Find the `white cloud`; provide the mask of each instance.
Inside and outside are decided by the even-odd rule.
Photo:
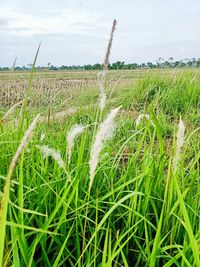
[[[117,30],[115,34],[111,57],[111,61],[118,60],[123,60],[127,62],[139,62],[151,60],[155,60],[159,57],[169,57],[170,55],[176,58],[184,57],[200,57],[200,15],[200,0],[170,0],[166,1],[156,0],[76,0],[28,0],[1,0],[0,5],[0,65],[9,65],[13,61],[13,57],[17,56],[19,60],[17,64],[26,64],[30,62],[39,41],[42,41],[42,48],[39,57],[40,64],[45,64],[50,60],[54,65],[71,64],[82,64],[100,62],[102,61],[113,18],[118,20]]]
[[[38,17],[14,11],[10,8],[5,8],[0,10],[0,16],[2,20],[6,22],[6,26],[1,27],[1,31],[20,36],[32,36],[38,34],[60,34],[65,33],[85,35],[98,35],[95,26],[98,20],[98,15],[85,9],[76,10],[72,9],[63,10],[61,9],[48,12],[48,16],[44,16]],[[52,13],[52,16],[49,14]]]

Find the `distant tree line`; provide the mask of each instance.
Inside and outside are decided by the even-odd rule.
[[[109,64],[108,68],[111,70],[125,70],[142,69],[146,68],[150,69],[163,68],[184,68],[200,67],[200,58],[196,59],[197,58],[178,60],[174,60],[173,56],[171,57],[167,60],[163,58],[160,57],[156,62],[157,63],[148,62],[140,64],[136,63],[131,63],[127,64],[123,61],[117,61],[113,63]],[[61,67],[54,66],[49,62],[46,67],[42,66],[37,66],[36,69],[39,70],[102,70],[103,68],[103,64],[98,63],[91,65],[93,64],[81,65],[75,65],[69,66],[65,65],[59,66]],[[20,67],[18,66],[15,67],[15,70],[30,70],[32,66],[32,64],[27,64],[27,66]],[[7,71],[11,69],[12,68],[6,67],[0,67],[0,71]]]

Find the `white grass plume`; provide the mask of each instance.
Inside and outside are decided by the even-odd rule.
[[[11,162],[11,165],[16,165],[17,161],[21,154],[24,148],[26,147],[30,140],[33,132],[35,128],[39,118],[40,114],[38,114],[32,122],[28,129],[25,133],[23,138],[14,156]]]
[[[12,106],[4,115],[1,120],[1,121],[5,121],[10,114],[12,114],[13,111],[25,101],[23,100],[20,101]]]
[[[83,132],[85,127],[83,125],[79,125],[77,124],[73,126],[68,133],[66,137],[68,147],[67,148],[67,153],[68,163],[70,163],[72,154],[72,150],[74,145],[75,138]]]
[[[138,127],[143,119],[144,118],[147,120],[149,120],[153,127],[154,126],[155,126],[151,119],[150,120],[150,116],[148,114],[142,113],[144,114],[141,114],[137,117],[135,121],[136,125],[136,129]]]
[[[99,72],[97,76],[100,89],[99,107],[102,112],[105,107],[106,103],[106,99],[105,88],[104,89],[105,83],[105,76],[106,72],[108,69],[109,62],[109,58],[111,51],[112,44],[113,40],[114,32],[115,31],[117,22],[116,19],[114,19],[112,27],[108,44],[105,55],[103,66],[103,71]]]
[[[177,136],[176,149],[176,153],[174,159],[173,165],[174,169],[174,172],[176,172],[178,163],[180,159],[181,153],[182,148],[184,143],[184,139],[185,127],[183,122],[181,118],[181,116],[179,121],[178,128]]]
[[[111,138],[115,128],[115,125],[114,120],[121,107],[119,107],[114,109],[113,109],[108,115],[106,119],[102,122],[96,135],[96,137],[91,149],[90,156],[89,166],[90,168],[90,175],[89,190],[91,189],[93,182],[95,174],[96,169],[98,164],[99,159],[99,155],[102,149],[105,142]]]
[[[60,151],[58,151],[53,148],[51,148],[45,145],[40,146],[40,145],[35,146],[39,149],[45,159],[46,158],[49,156],[51,156],[58,164],[66,173],[65,163],[61,156]]]

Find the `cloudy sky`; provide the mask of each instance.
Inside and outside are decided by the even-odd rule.
[[[34,57],[35,52],[40,41],[42,42],[40,53],[38,59],[37,65],[45,65],[49,62],[57,66],[62,65],[83,64],[101,62],[103,61],[104,53],[113,19],[116,18],[118,22],[117,29],[115,34],[112,52],[110,61],[122,60],[128,63],[135,62],[139,63],[150,61],[155,61],[160,57],[168,58],[173,57],[177,59],[200,57],[200,0],[87,0],[0,0],[0,66],[11,66],[16,56],[17,58],[17,65],[26,65],[32,62]]]

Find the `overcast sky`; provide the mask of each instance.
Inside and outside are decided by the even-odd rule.
[[[32,62],[34,57],[35,52],[40,41],[42,44],[37,63],[37,65],[45,65],[49,62],[56,66],[63,65],[83,64],[101,62],[103,61],[106,46],[113,19],[116,18],[118,22],[117,29],[115,33],[112,51],[110,61],[122,60],[128,63],[136,62],[138,63],[150,61],[156,61],[159,57],[180,59],[196,57],[200,57],[200,0],[97,0],[0,0],[0,66],[11,66],[16,56],[17,58],[17,65],[26,65]]]

